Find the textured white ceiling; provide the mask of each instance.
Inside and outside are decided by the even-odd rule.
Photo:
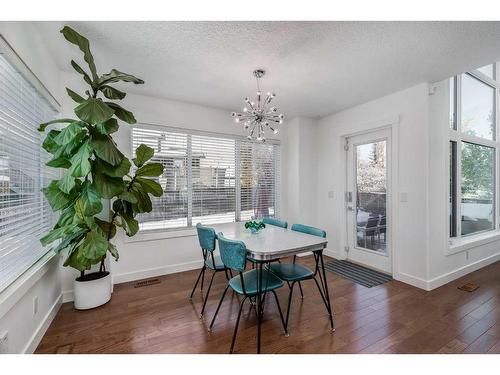
[[[232,110],[242,108],[244,96],[254,95],[256,82],[250,73],[258,66],[268,71],[262,82],[262,91],[276,91],[276,103],[288,118],[300,115],[314,117],[324,116],[424,81],[434,82],[463,71],[500,59],[500,22],[191,22],[71,22],[67,23],[89,38],[100,72],[106,72],[114,68],[137,75],[146,81],[146,85],[127,88],[132,92],[185,101]],[[82,56],[75,47],[68,45],[58,31],[65,24],[61,22],[37,22],[36,26],[46,40],[60,67],[69,70],[69,59]]]

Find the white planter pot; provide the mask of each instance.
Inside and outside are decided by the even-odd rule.
[[[109,272],[106,276],[94,280],[84,281],[78,281],[78,278],[74,282],[74,305],[75,309],[82,310],[91,309],[102,305],[108,302],[111,298],[112,285],[111,284],[111,276]]]

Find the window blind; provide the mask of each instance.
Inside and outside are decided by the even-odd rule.
[[[142,142],[155,150],[153,160],[164,164],[164,173],[158,180],[164,190],[164,195],[159,198],[153,198],[153,212],[137,216],[142,230],[158,230],[190,227],[199,222],[208,225],[278,215],[277,196],[279,189],[279,144],[262,144],[249,141],[234,136],[214,134],[155,126],[142,125],[132,128],[132,142],[133,152]]]
[[[49,250],[42,247],[39,238],[49,231],[55,217],[41,191],[52,179],[57,178],[57,170],[44,166],[51,156],[40,147],[45,135],[37,131],[39,123],[54,119],[58,113],[49,103],[8,60],[0,54],[0,291],[4,289],[29,268]]]
[[[276,209],[276,192],[279,191],[279,175],[277,165],[279,166],[279,147],[275,145],[249,142],[241,141],[240,162],[240,168],[241,174],[240,178],[241,192],[241,220],[258,219],[263,217],[274,216]]]

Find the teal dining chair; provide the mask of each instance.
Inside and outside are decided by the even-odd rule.
[[[323,292],[316,278],[319,270],[319,262],[323,267],[323,260],[322,255],[318,252],[312,252],[315,258],[316,264],[314,271],[302,265],[296,263],[296,255],[293,259],[293,263],[274,263],[268,265],[268,269],[281,279],[287,282],[289,289],[289,295],[287,307],[286,319],[285,326],[288,333],[288,326],[292,296],[295,284],[299,285],[302,298],[303,298],[302,288],[300,282],[303,281],[313,279],[317,286],[330,318],[331,330],[334,331],[334,326],[331,306],[328,294]],[[320,229],[300,224],[293,224],[290,230],[325,238],[326,238],[326,232]],[[326,276],[324,282],[320,274],[320,280],[321,284],[326,283]]]
[[[281,320],[285,334],[287,335],[286,326],[282,312],[275,290],[282,287],[284,285],[283,281],[272,273],[265,269],[261,269],[262,274],[256,269],[245,271],[247,256],[247,250],[245,244],[241,241],[231,240],[224,237],[222,233],[218,233],[219,249],[224,266],[239,273],[230,279],[221,297],[213,318],[209,327],[209,331],[211,331],[225,296],[229,288],[230,288],[239,295],[243,296],[240,305],[231,343],[230,354],[234,352],[234,347],[243,306],[246,300],[256,297],[258,292],[258,281],[260,276],[261,284],[261,291],[264,295],[268,292],[272,292],[276,301]]]
[[[287,229],[288,225],[287,221],[283,221],[272,217],[266,217],[261,220],[266,224],[267,224]]]
[[[227,280],[229,281],[228,270],[224,265],[220,257],[213,254],[216,248],[216,234],[214,229],[204,226],[200,222],[196,226],[199,242],[202,251],[203,259],[203,265],[189,298],[191,299],[201,278],[201,291],[203,291],[203,287],[206,269],[210,269],[213,273],[203,302],[203,306],[200,315],[200,320],[203,316],[213,281],[215,275],[220,272],[224,271]]]

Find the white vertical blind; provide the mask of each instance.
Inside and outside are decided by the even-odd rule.
[[[207,224],[223,223],[277,215],[277,195],[279,191],[279,144],[265,144],[255,143],[232,136],[188,131],[163,127],[142,125],[132,129],[132,146],[134,150],[142,143],[154,148],[155,152],[154,161],[163,163],[165,170],[159,181],[165,191],[162,198],[153,198],[153,212],[138,216],[141,230],[157,230],[189,227],[199,222]]]
[[[236,221],[235,201],[236,197],[235,180],[235,140],[196,135],[192,135],[192,169],[193,213],[192,223],[210,224],[232,222]]]
[[[0,54],[0,292],[28,269],[49,250],[41,246],[39,239],[50,230],[53,223],[54,216],[40,189],[57,177],[57,170],[44,166],[51,156],[40,147],[45,135],[37,131],[38,124],[56,118],[57,112],[41,94]]]
[[[241,211],[241,220],[258,219],[263,217],[274,216],[276,207],[276,181],[279,180],[279,173],[277,173],[277,165],[276,161],[279,160],[279,146],[270,144],[266,144],[243,141],[241,143],[240,157]]]

